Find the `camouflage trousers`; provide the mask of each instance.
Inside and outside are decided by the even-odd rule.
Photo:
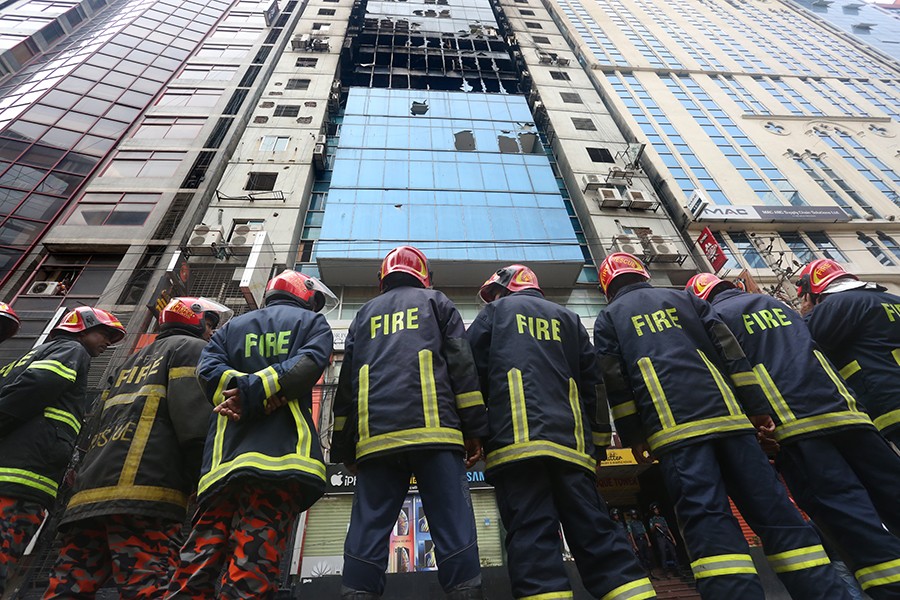
[[[181,551],[180,562],[171,583],[166,599],[258,599],[273,598],[277,592],[280,578],[280,564],[297,512],[297,494],[290,488],[259,487],[266,485],[252,482],[248,485],[232,486],[224,489],[200,508],[194,518],[192,530]]]
[[[80,520],[62,527],[59,536],[62,546],[51,575],[49,586],[44,595],[43,599],[93,599],[99,589],[111,578],[114,582],[122,599],[148,599],[161,597],[167,588],[171,574],[176,565],[177,551],[176,541],[182,524],[166,519],[126,515],[110,515]]]
[[[7,580],[14,572],[17,564],[32,538],[38,530],[43,519],[45,512],[42,506],[35,502],[0,496],[0,597],[3,596]]]

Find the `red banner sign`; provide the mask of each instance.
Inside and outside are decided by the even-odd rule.
[[[728,260],[713,234],[708,227],[705,227],[696,241],[713,267],[713,272],[717,272],[725,265]]]

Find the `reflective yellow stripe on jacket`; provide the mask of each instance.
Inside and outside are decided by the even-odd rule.
[[[550,457],[568,462],[592,471],[596,468],[596,461],[590,456],[583,452],[579,452],[572,448],[545,440],[532,440],[506,446],[488,453],[486,460],[486,468],[491,469],[512,462],[529,458]]]
[[[510,370],[507,374],[514,439],[515,444],[526,442],[529,438],[529,432],[522,374],[520,370],[515,368]]]
[[[814,545],[766,556],[770,565],[776,573],[781,573],[797,571],[809,568],[830,564],[830,561],[822,545]]]
[[[863,568],[854,573],[857,580],[864,591],[870,588],[900,582],[900,559],[897,559]]]
[[[662,430],[650,435],[648,439],[651,449],[655,451],[667,445],[692,438],[710,434],[745,430],[753,431],[752,425],[745,415],[736,415],[711,418],[690,422],[667,429]]]
[[[795,436],[836,427],[842,427],[850,425],[872,425],[872,421],[865,413],[848,411],[829,413],[799,419],[778,425],[775,431],[775,440],[782,441]]]
[[[64,423],[73,429],[77,435],[81,428],[81,421],[73,414],[65,410],[49,407],[44,409],[43,413],[44,417]]]
[[[900,408],[886,413],[879,416],[874,419],[874,425],[881,431],[885,430],[890,427],[899,423],[900,423]]]
[[[734,415],[742,414],[741,408],[737,400],[731,387],[718,369],[699,348],[697,352],[707,367],[727,407],[729,414]]]
[[[58,483],[51,479],[35,472],[7,467],[0,467],[0,482],[5,482],[17,484],[32,488],[55,498],[58,490]]]
[[[418,352],[420,383],[421,390],[425,428],[429,429],[440,428],[440,423],[438,401],[433,366],[433,353],[429,350],[422,350]]]
[[[77,371],[56,360],[38,360],[33,362],[26,367],[26,370],[33,369],[47,370],[56,374],[70,382],[74,382],[77,378]]]
[[[569,399],[570,407],[573,413],[574,421],[574,434],[576,446],[575,448],[577,452],[584,453],[585,451],[584,430],[581,409],[581,404],[579,398],[578,389],[575,380],[570,378],[569,381]]]

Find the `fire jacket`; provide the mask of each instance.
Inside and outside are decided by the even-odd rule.
[[[332,460],[350,462],[390,453],[425,447],[462,449],[464,438],[482,437],[488,433],[486,412],[470,348],[466,340],[463,322],[453,303],[440,291],[403,286],[392,288],[366,303],[357,314],[348,331],[334,410],[334,435],[332,445]]]
[[[184,520],[188,497],[196,487],[203,447],[211,408],[196,377],[196,365],[206,342],[199,337],[176,329],[160,333],[155,342],[129,357],[114,377],[111,387],[105,391],[89,448],[79,468],[73,497],[69,501],[62,523],[103,515],[121,514]]]
[[[484,395],[487,399],[490,433],[485,441],[487,470],[533,457],[548,457],[566,461],[594,472],[597,460],[612,440],[606,396],[597,397],[597,388],[601,383],[594,353],[587,332],[576,314],[546,299],[537,290],[524,290],[499,299],[485,306],[467,331]]]
[[[328,364],[333,348],[333,336],[325,317],[288,300],[274,300],[265,307],[234,318],[216,332],[202,352],[197,372],[209,398],[216,406],[224,400],[223,390],[237,387],[242,400],[242,417],[236,422],[217,414],[210,421],[197,497],[201,503],[228,482],[251,478],[271,479],[280,482],[292,481],[305,486],[302,510],[314,503],[324,490],[325,472],[318,435],[311,417],[312,389]],[[267,415],[263,414],[267,399],[277,394],[286,396],[290,402]]]
[[[862,288],[823,294],[820,301],[807,317],[807,324],[814,340],[837,367],[862,402],[878,429],[885,433],[900,428],[900,297],[888,293],[879,286],[867,286]]]
[[[57,495],[58,487],[73,454],[75,444],[88,404],[86,399],[87,377],[91,358],[86,349],[75,338],[62,335],[33,349],[18,360],[0,368],[0,495],[37,502],[47,508],[52,506]]]
[[[800,315],[772,297],[761,294],[748,294],[735,289],[729,289],[716,295],[711,302],[714,310],[735,335],[753,367],[753,374],[735,379],[737,385],[758,385],[768,400],[776,427],[775,436],[778,441],[784,442],[853,427],[874,427],[868,415],[859,409],[855,398],[831,363],[817,347]]]
[[[706,302],[684,291],[654,288],[645,282],[624,286],[606,309],[599,314],[595,323],[594,342],[617,430],[624,444],[631,446],[646,440],[656,454],[705,439],[754,432],[746,415],[768,414],[770,409],[758,386],[734,387],[731,377],[748,374],[750,365],[734,336]]]

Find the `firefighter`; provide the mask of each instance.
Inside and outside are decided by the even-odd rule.
[[[612,437],[605,395],[598,398],[599,374],[587,332],[576,314],[544,298],[535,273],[524,265],[512,265],[496,271],[481,287],[479,297],[487,303],[467,331],[488,409],[490,433],[486,441],[486,477],[494,485],[500,514],[506,531],[508,566],[514,598],[571,598],[572,591],[559,548],[560,522],[585,586],[595,598],[617,599],[655,597],[652,586],[633,558],[622,530],[610,518],[606,504],[596,489],[596,469]]]
[[[846,592],[832,569],[816,535],[792,504],[756,439],[757,428],[762,434],[774,428],[766,398],[757,386],[733,387],[732,380],[746,375],[751,368],[734,336],[705,301],[683,291],[654,288],[648,283],[650,275],[640,261],[628,253],[612,253],[602,262],[599,272],[600,284],[609,299],[609,305],[596,319],[594,341],[617,429],[624,444],[631,446],[638,462],[648,463],[658,456],[666,488],[676,501],[675,510],[701,596],[706,599],[740,598],[744,600],[761,599],[765,596],[739,525],[729,509],[729,495],[763,543],[768,554],[780,561],[780,578],[794,598],[847,599]]]
[[[316,314],[328,303],[337,303],[333,293],[316,279],[288,269],[267,283],[263,307],[235,318],[216,331],[202,353],[196,371],[216,414],[209,422],[198,488],[198,509],[169,589],[169,598],[273,598],[278,590],[281,560],[294,518],[313,504],[324,493],[325,473],[318,436],[311,417],[312,389],[328,365],[333,347],[333,335],[324,315]]]
[[[0,302],[0,343],[14,336],[18,331],[20,327],[20,321],[14,310],[8,305],[6,303]]]
[[[874,598],[900,598],[900,540],[882,527],[884,521],[895,533],[900,531],[900,515],[896,508],[900,495],[900,458],[883,439],[831,363],[817,347],[800,315],[769,295],[743,293],[710,273],[695,275],[688,284],[688,289],[700,298],[709,301],[716,312],[735,334],[753,367],[753,372],[736,381],[738,385],[760,386],[771,406],[776,424],[774,436],[780,447],[776,463],[800,506],[830,538],[838,540],[862,587]]]
[[[661,513],[659,504],[654,502],[649,505],[651,515],[648,522],[654,544],[657,549],[661,571],[668,571],[675,577],[679,576],[679,570],[677,554],[675,548],[677,544],[666,519]]]
[[[865,406],[875,425],[887,439],[900,449],[900,327],[900,297],[889,293],[881,286],[860,281],[833,260],[819,259],[806,265],[801,271],[797,291],[802,301],[812,308],[805,317],[812,337],[825,354],[837,367]]]
[[[462,320],[451,300],[431,287],[432,278],[425,255],[415,247],[401,246],[387,253],[379,272],[381,294],[361,307],[349,328],[335,403],[332,459],[358,471],[354,501],[344,549],[342,598],[364,600],[379,598],[384,591],[390,531],[408,491],[411,474],[415,474],[435,546],[439,582],[450,599],[482,599],[481,577],[473,510],[464,467],[473,465],[481,456],[480,438],[488,432],[486,412]]]
[[[74,451],[75,443],[88,407],[86,395],[90,360],[124,338],[126,330],[113,314],[98,308],[83,306],[70,311],[50,332],[49,341],[34,348],[19,359],[0,368],[0,598],[3,594],[7,579],[42,521],[46,510],[53,506],[60,484]]]
[[[633,544],[633,548],[634,554],[644,571],[651,579],[656,579],[652,572],[651,549],[651,542],[645,526],[637,509],[633,508],[628,511],[629,519],[627,524]]]
[[[196,378],[196,367],[200,354],[217,325],[227,320],[232,310],[207,299],[184,297],[171,300],[159,314],[159,335],[155,341],[130,357],[114,376],[112,386],[104,393],[96,430],[79,468],[74,491],[60,525],[61,548],[44,599],[93,597],[109,578],[113,578],[122,598],[156,598],[166,591],[178,550],[169,542],[178,535],[186,515],[188,497],[196,488],[211,408]]]

